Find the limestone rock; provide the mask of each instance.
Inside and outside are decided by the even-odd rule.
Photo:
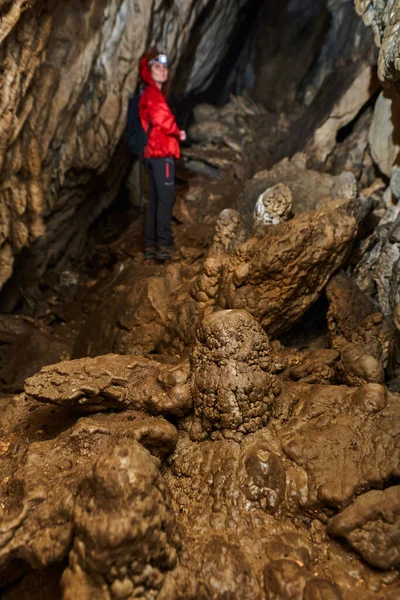
[[[392,174],[392,170],[398,156],[400,149],[395,131],[398,124],[398,118],[400,102],[393,90],[385,90],[380,93],[374,108],[374,114],[369,133],[369,140],[372,156],[381,171],[390,178]]]
[[[361,189],[370,187],[371,179],[371,173],[373,166],[373,162],[370,153],[368,137],[373,115],[373,108],[371,107],[358,116],[355,121],[352,130],[341,142],[337,144],[327,160],[326,169],[335,175],[339,175],[343,172],[349,172],[353,173]]]
[[[301,600],[303,596],[303,592],[306,584],[306,576],[303,568],[293,561],[282,559],[284,560],[271,561],[264,570],[264,583],[266,596],[267,600],[273,600],[278,597],[288,597],[294,600]]]
[[[394,203],[400,199],[400,170],[399,166],[395,164],[392,168],[392,175],[390,181],[390,190],[392,193],[394,199]]]
[[[232,255],[223,268],[219,285],[218,305],[223,308],[245,309],[258,319],[268,333],[275,335],[283,331],[296,321],[317,298],[330,275],[339,268],[355,237],[358,228],[356,219],[352,216],[351,202],[338,201],[330,203],[324,208],[314,213],[303,213],[286,223],[281,223],[260,240],[252,238],[236,248]],[[243,271],[245,264],[246,268],[244,276],[237,277],[236,273]],[[357,201],[354,206],[360,207]]]
[[[267,422],[272,403],[279,390],[271,374],[271,365],[269,359],[269,345],[268,338],[256,320],[244,311],[217,311],[204,319],[198,328],[196,344],[191,355],[191,387],[194,405],[194,423],[192,429],[192,438],[199,439],[219,431],[224,435],[245,434],[256,430]]]
[[[190,147],[182,147],[182,155],[187,169],[210,179],[219,179],[226,171],[241,180],[245,178],[247,174],[252,174],[259,164],[262,153],[256,151],[258,147],[266,143],[265,135],[272,136],[280,130],[282,118],[277,121],[273,113],[268,113],[261,104],[256,104],[245,91],[241,96],[235,96],[231,94],[228,102],[219,108],[206,104],[201,104],[194,108],[195,122],[189,129],[189,139],[198,142]],[[242,160],[245,155],[247,160]]]
[[[130,446],[116,446],[103,454],[97,461],[92,470],[82,481],[77,491],[73,514],[73,522],[76,533],[69,560],[69,566],[63,576],[64,600],[72,600],[79,597],[83,600],[116,598],[120,599],[138,596],[148,599],[154,598],[162,586],[166,573],[176,566],[180,541],[167,486],[150,454],[137,443]]]
[[[396,16],[396,12],[399,7],[398,0],[391,1],[385,0],[355,0],[355,6],[358,13],[363,19],[365,25],[372,26],[376,45],[380,48],[378,66],[378,75],[382,82],[397,82],[400,69],[399,57],[398,22]]]
[[[69,357],[72,349],[68,341],[53,334],[50,329],[45,327],[32,319],[16,315],[0,315],[0,353],[3,365],[0,369],[0,377],[4,388],[15,393],[22,391],[25,379],[38,371],[44,365],[52,364]]]
[[[281,376],[284,380],[299,381],[306,383],[334,383],[336,380],[336,364],[340,356],[339,352],[333,349],[321,349],[308,351],[294,352],[288,352],[284,349],[273,354],[273,360],[275,364],[276,371],[282,371]]]
[[[218,109],[214,105],[206,103],[201,103],[203,104],[198,104],[194,107],[193,112],[193,117],[196,123],[200,123],[200,122],[217,120],[219,115]]]
[[[169,299],[176,289],[179,273],[172,265],[168,269],[169,273],[155,273],[150,269],[146,276],[137,279],[136,272],[136,265],[131,265],[117,278],[111,277],[104,297],[82,328],[76,342],[73,357],[95,356],[101,354],[105,354],[117,351],[122,354],[143,354],[162,351],[162,346],[167,346],[170,341],[168,329],[169,315]],[[111,304],[108,298],[110,292],[114,300]]]
[[[121,164],[128,163],[127,153],[120,141],[124,130],[128,97],[136,89],[138,61],[149,40],[153,39],[170,52],[173,73],[179,70],[181,61],[191,68],[176,79],[176,93],[187,93],[204,89],[223,55],[239,14],[249,0],[231,1],[211,4],[206,0],[185,0],[177,5],[141,0],[133,3],[122,0],[90,1],[84,4],[51,3],[44,5],[36,0],[1,2],[2,19],[0,29],[2,84],[0,135],[1,139],[0,168],[2,183],[0,198],[0,286],[11,276],[15,255],[24,247],[31,247],[15,285],[26,287],[35,284],[38,274],[43,272],[49,261],[53,264],[79,251],[90,225],[114,199],[125,175]],[[184,59],[185,52],[190,52],[191,60]],[[193,44],[194,30],[197,42]]]
[[[192,404],[189,386],[187,382],[189,367],[187,361],[174,365],[164,365],[146,358],[115,355],[106,355],[93,358],[89,358],[63,362],[43,368],[40,372],[26,381],[25,392],[31,397],[42,402],[73,408],[93,411],[104,410],[108,408],[146,410],[153,414],[173,414],[181,416],[190,410]]]
[[[394,310],[393,315],[393,323],[397,331],[400,333],[400,304],[397,304]]]
[[[353,272],[353,277],[358,286],[371,297],[376,300],[383,314],[389,318],[400,299],[400,288],[398,274],[400,262],[400,242],[398,242],[396,232],[392,238],[392,231],[396,231],[400,209],[400,204],[386,210],[385,214],[372,234],[362,242],[360,250],[360,258]]]
[[[341,586],[350,594],[354,583],[343,577],[339,588],[334,582],[344,564],[337,561],[322,524],[316,521],[308,521],[308,535],[305,536],[301,518],[294,523],[285,516],[296,510],[308,484],[307,477],[299,475],[299,469],[281,451],[280,444],[273,429],[268,427],[249,434],[239,444],[236,440],[222,439],[193,442],[187,435],[181,435],[176,451],[170,460],[169,468],[163,469],[172,496],[174,509],[183,532],[183,545],[180,557],[180,568],[169,588],[170,597],[191,600],[202,595],[200,590],[205,589],[211,598],[218,598],[215,587],[231,592],[236,597],[253,599],[285,597],[303,598],[300,593],[308,587],[306,598],[326,598],[330,600],[342,600]],[[227,577],[233,567],[238,577]],[[326,579],[314,575],[323,571]],[[313,545],[309,537],[310,531],[317,549]],[[326,552],[330,558],[325,562]],[[315,509],[311,513],[315,518]]]
[[[254,211],[254,222],[255,226],[272,224],[274,225],[278,224],[282,221],[288,220],[288,218],[292,208],[292,200],[293,196],[291,190],[287,185],[278,183],[261,194],[256,203]]]
[[[196,141],[201,142],[206,142],[211,143],[215,141],[221,140],[229,131],[229,127],[217,121],[203,121],[200,123],[198,123],[191,126],[189,132],[190,136]]]
[[[326,288],[326,292],[329,303],[327,318],[332,347],[340,351],[349,344],[358,344],[362,346],[362,353],[370,355],[380,362],[383,367],[387,367],[389,349],[394,333],[391,324],[378,309],[376,303],[358,287],[356,283],[342,271],[331,279]]]
[[[282,348],[278,343],[271,343],[259,323],[244,310],[214,310],[201,321],[190,360],[190,383],[195,409],[190,413],[177,413],[180,432],[164,418],[146,415],[160,399],[160,389],[168,393],[181,383],[187,386],[188,364],[159,363],[143,357],[113,356],[77,360],[50,367],[27,384],[42,402],[56,401],[63,405],[77,403],[81,394],[90,410],[107,407],[124,409],[82,417],[72,425],[66,419],[60,426],[65,430],[39,442],[30,440],[32,433],[22,435],[32,400],[3,429],[4,436],[0,441],[0,481],[5,482],[1,499],[4,511],[0,525],[0,561],[24,560],[37,569],[63,560],[69,551],[69,563],[62,579],[65,598],[103,599],[136,597],[183,600],[218,599],[221,593],[246,600],[282,597],[341,600],[347,596],[373,598],[364,594],[366,585],[379,589],[380,577],[352,558],[352,571],[348,570],[349,558],[327,537],[323,523],[370,488],[381,487],[400,475],[398,442],[399,396],[372,382],[356,388],[328,385],[330,374],[321,385],[304,382],[305,376],[284,378],[284,368],[306,367],[307,361],[321,377],[337,363],[338,351],[325,348],[318,358],[317,353]],[[129,400],[136,398],[140,412],[129,409]],[[154,398],[150,406],[145,398],[151,387]],[[30,420],[31,427],[41,421]]]
[[[162,419],[149,419],[140,414],[132,412],[122,415],[108,415],[106,419],[93,417],[80,419],[72,428],[51,439],[32,443],[27,447],[27,441],[16,442],[20,438],[10,435],[5,446],[3,437],[1,448],[2,452],[1,478],[5,486],[2,498],[3,508],[0,526],[1,535],[0,554],[0,566],[6,564],[13,559],[22,559],[34,568],[42,568],[62,560],[68,552],[74,532],[72,517],[76,490],[84,477],[88,475],[93,465],[102,453],[112,449],[122,441],[124,446],[137,445],[139,440],[155,451],[157,456],[163,456],[174,448],[177,439],[175,427]]]
[[[342,594],[339,587],[334,583],[320,578],[316,578],[308,581],[304,589],[304,600],[342,600],[343,598]]]
[[[274,165],[271,170],[258,172],[252,179],[246,182],[244,191],[237,200],[238,207],[246,223],[250,223],[254,208],[258,198],[265,190],[277,184],[284,184],[289,187],[293,195],[293,210],[295,214],[306,211],[314,210],[320,207],[326,199],[330,197],[333,179],[329,173],[320,173],[306,168],[306,156],[302,154],[297,154],[290,161],[286,158]]]
[[[224,209],[220,214],[217,221],[215,229],[215,234],[213,240],[213,245],[210,251],[211,255],[220,253],[220,251],[230,253],[239,243],[243,242],[246,236],[239,212],[232,209]]]
[[[199,540],[191,540],[192,552],[202,557],[201,561],[187,561],[183,558],[186,567],[183,578],[181,573],[175,579],[173,592],[161,599],[175,598],[193,600],[197,598],[207,598],[214,600],[223,597],[239,597],[244,600],[258,600],[262,598],[251,561],[241,547],[230,542],[225,535],[215,531]]]
[[[72,439],[89,438],[98,434],[110,437],[115,437],[118,441],[126,439],[135,441],[143,445],[151,454],[160,459],[165,458],[173,452],[176,446],[178,435],[176,428],[168,421],[161,417],[153,417],[142,411],[129,410],[121,413],[112,413],[112,417],[107,413],[100,413],[80,418],[78,422],[73,427]]]
[[[259,66],[256,70],[252,93],[256,99],[277,111],[282,107],[292,107],[294,99],[300,95],[302,100],[307,107],[312,107],[308,115],[308,120],[316,113],[317,118],[321,119],[322,103],[329,115],[329,101],[334,103],[338,95],[342,95],[355,78],[359,67],[368,62],[371,55],[372,37],[355,14],[352,1],[338,2],[334,0],[325,1],[315,0],[292,0],[290,4],[282,3],[276,4],[264,3],[257,25],[262,32],[257,42],[256,52]],[[321,101],[318,92],[328,90],[328,94]],[[290,61],[285,60],[290,55]]]
[[[334,178],[331,194],[334,199],[351,199],[357,197],[357,182],[355,177],[353,173],[349,171],[344,171],[339,175]]]
[[[176,451],[171,458],[171,469],[162,469],[167,481],[173,498],[173,503],[181,524],[191,535],[203,536],[205,528],[231,531],[246,538],[257,522],[259,514],[265,516],[265,526],[278,521],[270,515],[278,516],[286,503],[287,488],[285,474],[290,465],[279,449],[279,442],[271,432],[261,430],[245,437],[241,443],[234,440],[221,438],[211,441],[195,442],[185,435],[180,436]],[[274,548],[271,542],[269,553],[285,552],[285,547]],[[211,509],[216,501],[219,507],[218,511]],[[180,485],[184,477],[184,485]]]
[[[373,76],[373,70],[370,65],[366,65],[347,90],[332,109],[331,113],[321,126],[314,133],[313,145],[315,150],[317,159],[323,163],[334,148],[336,144],[336,138],[338,130],[351,122],[361,109],[368,101],[374,93],[377,88],[377,84]]]
[[[342,537],[372,566],[384,570],[398,567],[400,563],[398,540],[400,524],[400,487],[396,485],[382,491],[374,490],[360,496],[347,508],[329,521],[329,532],[336,537]]]
[[[244,309],[259,321],[269,334],[276,335],[292,326],[317,299],[332,274],[342,266],[357,235],[359,225],[372,207],[368,198],[345,201],[332,201],[315,213],[303,213],[266,231],[261,237],[251,237],[238,244],[243,232],[238,214],[231,211],[222,214],[217,226],[216,236],[202,267],[200,262],[183,279],[183,265],[170,265],[158,276],[144,277],[137,283],[134,267],[127,269],[117,281],[112,280],[107,293],[113,293],[112,306],[107,299],[101,303],[81,330],[77,343],[78,355],[107,353],[111,351],[137,355],[141,352],[159,352],[172,345],[180,351],[194,341],[194,324],[198,324],[206,312],[221,309]],[[332,184],[332,177],[328,176],[330,188]]]
[[[372,355],[367,352],[364,346],[357,344],[345,344],[342,349],[340,361],[337,366],[337,371],[340,382],[353,386],[362,385],[366,383],[373,383],[384,384],[385,380],[385,374],[382,364]]]
[[[332,508],[341,509],[350,503],[355,496],[373,487],[379,487],[391,478],[399,476],[399,461],[396,440],[398,433],[396,424],[399,413],[398,394],[387,393],[384,387],[378,384],[367,384],[357,388],[346,388],[342,386],[317,385],[297,390],[297,398],[302,397],[291,410],[292,417],[278,431],[285,454],[306,472],[306,494],[301,494],[300,503],[306,508],[323,510],[330,516],[329,512]]]

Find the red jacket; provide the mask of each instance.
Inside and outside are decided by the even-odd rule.
[[[140,76],[146,86],[141,95],[139,105],[139,115],[143,129],[147,132],[150,124],[151,126],[147,144],[144,151],[144,157],[148,158],[171,157],[180,158],[179,136],[180,130],[175,122],[175,118],[168,106],[164,95],[159,89],[152,78],[151,73],[146,57],[143,57],[140,62]]]

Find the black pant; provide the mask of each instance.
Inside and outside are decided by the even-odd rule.
[[[145,160],[148,169],[150,180],[150,197],[147,209],[145,237],[145,247],[156,246],[168,246],[173,244],[172,230],[171,226],[173,205],[175,196],[174,182],[175,172],[175,166],[174,159],[169,157],[163,158],[153,158]]]

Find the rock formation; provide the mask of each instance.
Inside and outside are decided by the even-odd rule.
[[[90,1],[84,8],[74,0],[67,4],[42,4],[34,0],[13,2],[1,2],[0,39],[4,77],[2,103],[2,148],[0,166],[2,181],[0,209],[2,232],[0,243],[0,286],[15,274],[0,302],[1,310],[12,310],[20,300],[22,291],[37,300],[38,292],[37,279],[50,267],[63,268],[69,257],[79,255],[89,227],[114,199],[129,167],[129,160],[122,140],[128,95],[136,88],[138,58],[152,38],[171,54],[175,96],[179,98],[204,91],[220,73],[230,49],[229,45],[248,6],[256,15],[262,5],[253,0],[220,0],[217,4],[204,0],[195,3],[186,0],[178,5],[142,0],[133,4],[122,0],[108,0],[100,5]],[[362,23],[357,20],[350,1],[338,5],[334,2],[300,5],[294,2],[290,12],[284,2],[278,20],[288,32],[290,48],[302,26],[301,37],[313,22],[316,34],[303,41],[301,69],[292,69],[284,78],[291,88],[286,95],[292,105],[298,90],[308,106],[316,99],[313,111],[317,117],[306,137],[310,137],[330,113],[337,126],[336,113],[319,101],[317,92],[328,82],[332,85],[331,98],[338,101],[343,92],[353,84],[363,66],[370,64],[373,57],[367,31],[360,35]],[[258,100],[262,89],[277,90],[276,81],[271,88],[271,74],[282,68],[278,52],[277,63],[268,58],[272,71],[264,72],[265,63],[260,62],[279,30],[272,36],[259,34],[259,47],[255,61],[255,34],[253,29],[249,59],[253,61],[253,95]],[[223,137],[228,147],[237,152],[238,140],[228,132],[229,111],[224,110],[226,122],[213,130],[213,136]],[[261,118],[265,137],[270,134],[276,118],[264,113]],[[313,68],[305,87],[301,85],[310,64]],[[266,150],[260,143],[258,154],[261,166]],[[348,110],[341,124],[346,125],[354,117]],[[342,61],[349,61],[352,69],[341,70]],[[343,47],[335,46],[338,35],[343,35]],[[267,3],[263,9],[267,18],[271,9]],[[332,25],[324,32],[329,13]],[[335,88],[335,80],[340,82],[340,90]],[[230,77],[222,71],[225,81]]]
[[[398,531],[399,505],[399,486],[394,486],[382,491],[373,490],[356,499],[354,503],[329,521],[329,530],[333,535],[346,538],[350,545],[364,557],[372,565],[383,570],[398,566],[399,562],[398,546],[396,542],[396,538]]]
[[[318,297],[329,278],[344,262],[357,235],[358,225],[368,213],[371,205],[367,199],[330,201],[326,206],[313,213],[302,213],[290,221],[273,227],[263,237],[250,237],[226,252],[227,244],[221,242],[222,229],[210,250],[201,273],[188,283],[182,283],[178,265],[172,265],[162,277],[146,278],[133,288],[129,273],[124,273],[121,280],[113,281],[114,306],[110,309],[108,301],[102,303],[85,325],[78,340],[80,356],[113,351],[135,353],[160,351],[172,343],[178,348],[193,341],[193,324],[207,311],[222,308],[245,309],[258,319],[269,333],[276,335],[290,327]],[[92,331],[99,328],[108,335],[95,336]],[[227,214],[223,213],[220,220],[225,222]],[[138,307],[133,315],[131,306]],[[241,228],[236,217],[236,227]],[[217,222],[217,232],[222,227]]]
[[[390,82],[397,83],[399,75],[398,75],[400,64],[398,61],[398,40],[396,35],[398,27],[396,13],[398,6],[397,1],[355,0],[355,6],[358,13],[362,17],[365,24],[372,27],[373,32],[376,45],[380,47],[378,69],[379,78],[384,82]]]
[[[254,211],[254,217],[255,225],[272,224],[276,225],[282,220],[287,220],[291,211],[292,205],[292,193],[289,187],[284,184],[277,184],[271,188],[268,188],[258,199]]]
[[[256,430],[267,423],[270,410],[279,387],[271,375],[268,341],[261,326],[244,311],[218,311],[205,318],[199,327],[197,335],[198,342],[192,351],[192,367],[191,387],[194,406],[194,421],[191,435],[195,440],[210,436],[215,437],[220,431],[223,436],[234,437],[236,431],[240,440],[241,435]]]
[[[175,427],[163,420],[143,418],[143,414],[127,412],[121,420],[118,415],[102,421],[101,416],[80,419],[73,427],[53,439],[42,439],[30,444],[25,438],[21,440],[15,432],[5,434],[2,440],[2,480],[6,485],[4,506],[1,523],[1,546],[0,557],[1,565],[7,565],[10,560],[24,560],[34,568],[42,568],[61,560],[68,553],[74,529],[71,520],[77,491],[82,480],[88,474],[98,457],[120,443],[135,445],[138,441],[150,448],[159,457],[171,452],[177,441]]]
[[[387,596],[381,576],[358,563],[354,575],[324,528],[327,521],[329,534],[346,538],[368,563],[384,570],[396,565],[396,486],[383,492],[370,491],[399,476],[397,443],[398,395],[387,392],[383,386],[370,383],[356,387],[290,381],[278,373],[290,356],[270,341],[257,320],[243,310],[220,310],[203,318],[190,358],[190,394],[195,409],[180,420],[180,433],[166,420],[145,413],[158,413],[157,403],[140,405],[145,412],[136,412],[127,399],[145,399],[150,381],[171,382],[171,372],[183,369],[154,363],[135,357],[111,356],[63,363],[47,368],[27,382],[25,395],[9,409],[10,416],[2,440],[2,477],[6,484],[0,555],[3,575],[12,581],[12,560],[23,560],[35,568],[49,568],[70,556],[62,578],[62,598],[105,598],[220,598],[227,594],[248,599],[278,598],[350,597],[365,592],[365,585],[382,592],[377,598],[391,598],[398,588],[389,586]],[[61,404],[56,410],[75,410],[79,402],[97,414],[80,418],[65,430],[36,441],[18,436],[30,411],[45,411],[46,405]],[[106,408],[92,399],[106,397],[117,386],[126,388],[125,401],[116,413],[95,412]],[[129,369],[143,376],[125,382],[121,369]],[[357,532],[362,528],[369,533],[363,539]],[[93,390],[93,380],[98,380],[98,392]]]
[[[5,71],[2,128],[2,280],[10,276],[12,257],[22,249],[0,304],[19,313],[0,317],[0,596],[6,600],[142,599],[155,600],[397,600],[399,596],[400,260],[399,179],[395,87],[389,103],[371,76],[374,49],[351,1],[285,2],[278,6],[241,0],[128,3],[117,0],[63,4],[0,1],[0,41]],[[174,210],[175,258],[167,263],[143,260],[141,231],[144,217],[120,195],[83,248],[84,234],[95,216],[112,201],[129,167],[122,141],[125,102],[136,83],[137,58],[152,36],[171,53],[176,97],[189,107],[196,94],[208,90],[194,110],[189,142],[177,167],[177,200]],[[386,83],[397,82],[396,2],[355,2],[382,42],[379,75]],[[288,26],[275,48],[296,43],[295,32],[311,24],[316,27],[289,67],[304,63],[291,82],[284,82],[282,55],[272,52],[267,70],[259,60],[277,38],[278,30],[260,47],[263,30],[282,21]],[[261,77],[245,94],[233,93],[224,105],[210,105],[219,77],[221,98],[229,94],[231,82],[251,81],[253,72]],[[228,42],[252,19],[251,34],[241,52],[234,56]],[[274,96],[261,104],[255,99],[282,65]],[[252,61],[236,81],[233,67]],[[272,17],[268,25],[255,22],[262,13]],[[69,258],[79,248],[80,260]]]
[[[182,416],[191,409],[190,389],[187,382],[189,366],[186,361],[176,365],[166,365],[141,357],[135,358],[117,355],[109,355],[88,359],[83,359],[61,363],[54,366],[45,367],[36,375],[26,380],[25,390],[28,395],[38,401],[90,411],[113,409],[123,409],[148,410],[157,414]]]
[[[183,92],[201,91],[220,59],[239,12],[248,0],[222,2],[217,5],[206,0],[180,3],[178,13],[173,5],[145,0],[133,3],[120,0],[108,0],[99,4],[92,0],[83,7],[76,1],[44,5],[36,1],[19,0],[15,3],[1,2],[0,40],[2,53],[3,79],[0,168],[2,183],[0,202],[2,229],[0,244],[0,286],[11,276],[15,256],[24,248],[33,246],[30,253],[24,255],[24,263],[29,256],[30,266],[22,275],[24,287],[36,289],[36,280],[49,265],[62,261],[66,253],[76,253],[81,248],[90,225],[115,197],[125,172],[115,166],[128,158],[120,142],[125,125],[127,98],[136,89],[138,61],[149,40],[154,39],[169,52],[175,69],[185,53],[192,52],[193,67],[184,82]],[[199,35],[197,44],[193,44],[193,30]],[[69,235],[62,235],[67,222]]]
[[[100,456],[92,471],[82,482],[78,489],[72,518],[76,533],[69,559],[69,566],[63,576],[64,600],[73,599],[77,597],[88,600],[94,597],[105,600],[111,598],[155,598],[162,587],[167,573],[176,566],[180,541],[166,483],[148,452],[139,445],[117,446]],[[98,506],[99,500],[101,509],[92,510]]]

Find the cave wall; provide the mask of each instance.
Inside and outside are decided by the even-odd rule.
[[[0,80],[2,92],[0,99],[0,286],[12,276],[15,256],[19,256],[17,279],[13,289],[32,286],[47,266],[56,264],[72,252],[78,252],[91,223],[114,198],[125,174],[129,159],[121,141],[124,128],[128,95],[136,88],[138,59],[153,38],[169,52],[174,63],[172,73],[183,57],[189,58],[190,67],[180,84],[184,93],[202,89],[213,72],[230,35],[238,13],[249,0],[70,0],[61,3],[54,0],[18,0],[12,3],[0,0]],[[13,304],[11,287],[8,291],[9,304]],[[3,310],[12,308],[3,304]]]
[[[326,0],[306,0],[300,3],[292,0],[285,0],[281,2],[271,3],[265,2],[261,11],[259,21],[259,28],[255,64],[256,77],[251,93],[255,100],[274,110],[278,110],[290,107],[294,100],[299,86],[319,52],[324,40],[325,33],[328,28],[329,15],[326,5]]]
[[[358,14],[362,17],[364,24],[371,27],[374,37],[376,45],[380,48],[378,66],[378,76],[384,84],[397,86],[400,79],[400,62],[399,58],[400,40],[398,33],[399,29],[399,20],[400,0],[354,0],[355,7]]]
[[[371,31],[366,29],[356,13],[353,0],[286,0],[280,3],[258,0],[71,0],[61,3],[51,0],[0,0],[0,77],[2,93],[0,99],[0,287],[8,281],[0,296],[0,311],[13,310],[20,290],[32,290],[47,267],[56,265],[61,268],[71,255],[78,255],[93,221],[114,199],[129,166],[129,157],[122,142],[128,96],[137,86],[137,60],[153,38],[169,52],[172,60],[173,89],[176,98],[207,93],[216,81],[227,97],[229,90],[239,93],[253,81],[252,96],[274,110],[290,109],[293,100],[312,110],[300,116],[288,143],[282,146],[281,155],[286,156],[304,148],[304,143],[331,114],[336,120],[335,103],[351,86],[365,65],[373,64],[375,54]],[[391,31],[389,3],[356,1],[356,9],[374,29],[376,40],[382,43],[380,73],[389,76],[382,65],[389,65],[396,46],[392,39],[389,56],[383,53],[387,33]],[[240,44],[236,37],[251,10],[255,14],[258,31],[251,20],[242,51],[232,58],[232,44]],[[228,82],[223,85],[221,76],[225,73]],[[246,72],[245,62],[254,62]]]
[[[364,26],[355,9],[353,0],[287,0],[277,3],[266,1],[246,7],[246,18],[253,7],[253,19],[246,20],[243,50],[235,57],[232,52],[226,54],[214,83],[206,90],[216,103],[227,102],[230,93],[242,93],[246,90],[252,98],[275,114],[284,113],[287,121],[292,123],[290,134],[274,148],[272,163],[298,152],[306,151],[312,164],[319,168],[325,168],[326,162],[335,147],[338,131],[353,121],[362,110],[375,96],[380,86],[376,76],[377,50],[373,41],[373,32]]]
[[[353,0],[286,0],[278,3],[264,2],[260,17],[255,66],[256,76],[251,92],[254,99],[273,110],[289,110],[296,101],[310,108],[318,99],[318,95],[325,85],[330,87],[330,95],[334,97],[335,85],[345,76],[347,86],[355,78],[355,72],[362,69],[363,64],[374,62],[375,55],[371,33],[366,30],[354,9]],[[342,91],[339,85],[338,91]]]

